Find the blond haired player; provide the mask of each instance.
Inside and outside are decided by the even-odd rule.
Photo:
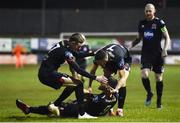
[[[147,93],[147,97],[145,101],[145,105],[148,106],[151,104],[151,100],[153,96],[153,95],[150,84],[149,75],[149,74],[151,70],[154,71],[155,75],[156,82],[157,100],[157,108],[160,109],[162,108],[161,99],[163,91],[163,85],[164,59],[167,55],[167,50],[170,40],[170,38],[165,23],[162,19],[157,18],[155,15],[156,10],[154,5],[150,3],[146,4],[144,12],[145,12],[145,19],[140,21],[138,27],[138,33],[139,33],[137,37],[130,47],[129,48],[129,49],[133,47],[137,44],[142,40],[143,42],[142,50],[141,55],[141,63],[142,67],[141,68],[141,72],[142,82],[145,89]],[[161,42],[163,36],[165,40],[163,49],[161,46]]]

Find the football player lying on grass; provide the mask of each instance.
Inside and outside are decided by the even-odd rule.
[[[117,100],[116,94],[114,92],[112,95],[113,90],[116,86],[117,84],[117,80],[112,78],[109,78],[109,85],[105,84],[101,84],[99,87],[99,90],[102,90],[102,93],[98,94],[92,94],[88,93],[89,91],[84,89],[85,97],[84,104],[84,108],[87,113],[93,116],[103,116],[107,114],[112,107],[116,104]],[[69,102],[63,102],[62,105],[58,106],[58,108],[51,105],[51,103],[47,104],[49,105],[39,106],[30,106],[26,104],[22,101],[18,99],[17,98],[16,103],[17,107],[25,114],[29,114],[31,113],[45,115],[51,116],[70,117],[78,117],[78,105],[77,100],[76,100]]]

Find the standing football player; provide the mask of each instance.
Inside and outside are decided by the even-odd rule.
[[[144,9],[145,15],[145,19],[139,22],[138,31],[139,34],[138,35],[134,42],[132,42],[131,46],[128,48],[131,48],[138,44],[142,39],[143,43],[141,55],[141,63],[142,67],[141,68],[141,72],[142,82],[145,89],[147,93],[147,97],[145,101],[145,105],[148,106],[151,104],[151,100],[153,96],[153,94],[151,90],[150,82],[149,78],[149,74],[151,70],[154,71],[156,80],[157,101],[157,108],[160,109],[162,108],[161,97],[162,97],[163,89],[163,77],[164,67],[163,69],[164,61],[164,57],[168,56],[167,55],[167,51],[170,40],[169,34],[165,24],[163,20],[156,17],[155,16],[155,11],[156,13],[155,7],[154,5],[149,3],[145,7],[145,11]],[[161,42],[163,36],[165,39],[163,50],[161,47]]]

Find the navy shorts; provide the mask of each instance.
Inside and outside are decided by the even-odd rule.
[[[63,73],[60,73],[56,71],[51,71],[39,70],[38,77],[41,83],[42,83],[55,89],[60,89],[60,88],[63,84],[63,80],[60,78],[65,77],[67,78],[71,76],[68,75]]]
[[[141,57],[141,69],[147,68],[155,72],[155,73],[159,73],[159,74],[164,72],[164,66],[163,68],[164,64],[164,58],[160,57],[152,58],[154,57]]]

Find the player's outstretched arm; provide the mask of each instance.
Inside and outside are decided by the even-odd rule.
[[[96,80],[103,83],[107,83],[108,79],[106,77],[102,76],[96,76],[91,74],[79,67],[79,66],[72,58],[71,60],[67,60],[68,64],[78,73],[81,75],[91,79]]]
[[[135,46],[141,41],[142,37],[140,33],[139,32],[136,38],[131,44],[132,45],[128,46],[128,50],[129,50]]]
[[[93,65],[90,71],[91,74],[94,75],[96,74],[96,71],[98,67],[98,65],[94,64]],[[88,88],[89,92],[92,93],[92,87],[91,89],[92,85],[93,79],[89,79],[89,83]]]
[[[126,86],[126,81],[129,75],[129,71],[125,69],[121,69],[123,70],[119,70],[118,73],[120,77],[120,80],[119,78],[118,83],[114,91],[118,92],[118,91],[121,87]]]

